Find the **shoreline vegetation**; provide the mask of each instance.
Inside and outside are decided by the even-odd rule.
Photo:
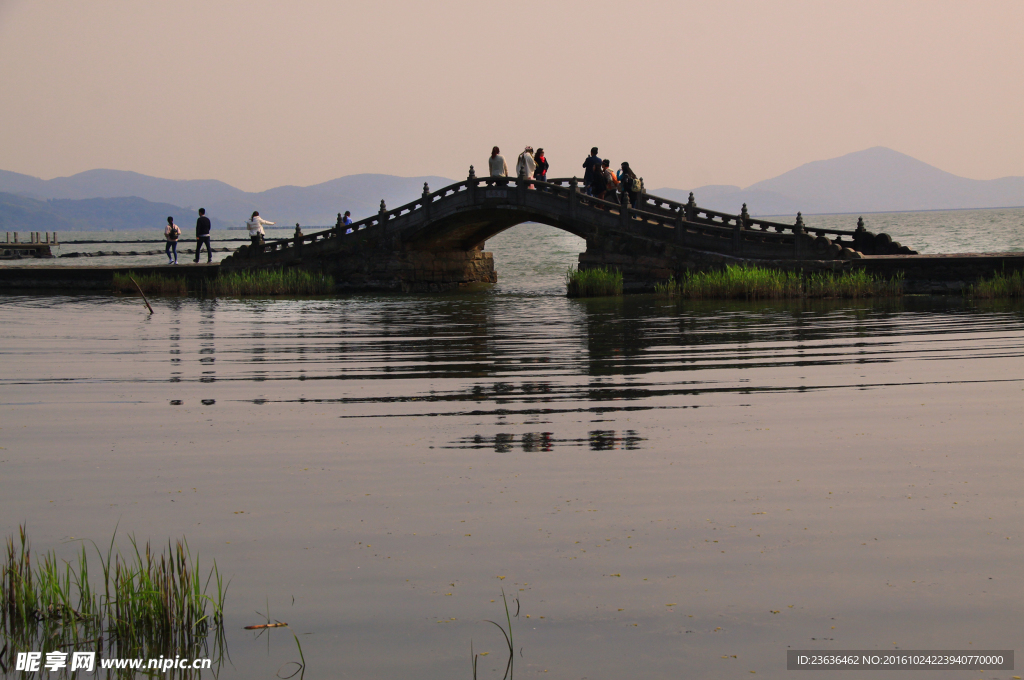
[[[695,300],[730,299],[739,300],[762,300],[806,298],[838,298],[897,297],[903,294],[903,273],[890,278],[881,277],[861,270],[840,273],[826,272],[805,273],[741,265],[730,265],[722,270],[687,272],[678,280],[673,277],[655,285],[655,294],[667,297]],[[566,275],[567,297],[590,297],[622,295],[623,277],[620,271],[600,267],[586,270],[569,269]]]
[[[816,298],[823,299],[834,298],[897,297],[903,294],[903,273],[887,279],[858,269],[850,272],[820,272],[806,273],[749,266],[728,265],[724,270],[689,272],[677,281],[673,276],[668,281],[655,285],[655,292],[660,295],[693,300],[716,299],[764,300],[772,299]]]
[[[566,273],[565,278],[568,297],[589,297],[618,296],[623,294],[623,276],[620,271],[601,267],[581,270],[570,267]]]
[[[105,554],[94,544],[102,576],[97,582],[89,576],[90,560],[84,542],[76,559],[61,561],[53,550],[33,557],[24,524],[20,527],[18,544],[12,534],[7,541],[7,559],[0,572],[0,635],[14,658],[13,650],[44,651],[66,649],[91,649],[114,656],[171,656],[210,651],[207,638],[214,633],[214,657],[223,649],[223,618],[226,587],[215,561],[204,579],[201,574],[198,557],[193,557],[184,538],[168,544],[166,550],[156,555],[148,542],[143,547],[130,535],[131,551],[123,555],[112,538]]]
[[[982,299],[1007,298],[1017,298],[1024,297],[1024,272],[1016,271],[1009,274],[999,272],[995,273],[991,279],[982,279],[970,287],[966,293],[967,297]]]
[[[264,270],[222,273],[215,278],[189,281],[184,278],[170,277],[159,274],[136,275],[132,272],[114,274],[113,289],[115,293],[134,293],[138,291],[132,279],[136,281],[144,294],[168,296],[186,296],[192,294],[202,296],[231,296],[313,295],[328,294],[335,292],[335,283],[332,276],[295,269],[282,270]]]

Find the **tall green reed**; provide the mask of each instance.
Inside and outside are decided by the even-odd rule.
[[[214,633],[214,652],[223,651],[223,615],[227,589],[215,561],[204,579],[198,558],[193,556],[184,538],[171,544],[157,556],[148,542],[142,549],[133,536],[129,538],[133,549],[125,556],[118,550],[113,537],[105,555],[94,544],[102,574],[99,592],[90,576],[88,552],[84,544],[73,561],[60,561],[53,550],[34,560],[24,525],[20,526],[17,545],[13,535],[7,539],[7,559],[0,572],[0,634],[12,649],[40,650],[106,644],[106,650],[121,656],[174,656],[208,649],[208,637]]]
[[[869,273],[861,269],[848,272],[815,272],[803,275],[799,272],[744,265],[729,265],[720,270],[685,272],[681,279],[670,278],[667,282],[656,284],[655,292],[662,295],[692,299],[742,299],[746,300],[808,298],[855,298],[877,296],[898,296],[902,294],[903,273],[889,279]]]
[[[621,271],[602,267],[583,269],[585,270],[575,269],[570,267],[566,273],[565,278],[568,297],[583,297],[616,296],[622,294],[623,286],[623,276]]]
[[[135,293],[137,289],[131,279],[134,277],[145,294],[175,296],[183,296],[191,294],[202,296],[231,296],[314,295],[334,293],[335,287],[334,279],[330,275],[298,269],[279,269],[230,272],[223,272],[214,278],[198,278],[192,280],[159,274],[138,275],[131,272],[114,274],[112,287],[114,292],[125,293]]]
[[[1007,274],[1003,272],[995,272],[990,279],[981,278],[967,289],[966,294],[970,297],[982,299],[1003,298],[1024,297],[1024,272],[1019,270]]]

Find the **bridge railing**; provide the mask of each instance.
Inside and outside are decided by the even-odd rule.
[[[544,182],[528,178],[476,176],[471,166],[468,178],[431,192],[426,183],[421,197],[389,211],[382,199],[378,213],[346,225],[342,224],[340,214],[337,226],[326,230],[292,238],[278,239],[264,243],[262,253],[274,253],[334,239],[358,238],[362,231],[386,229],[390,221],[425,210],[428,216],[435,206],[467,192],[485,191],[496,188],[537,191],[567,201],[571,216],[574,204],[620,216],[620,228],[629,231],[643,231],[646,236],[683,241],[691,234],[732,240],[732,250],[736,251],[745,241],[797,247],[802,234],[818,237],[819,246],[830,247],[834,244],[853,249],[866,241],[891,240],[883,234],[876,235],[864,230],[862,221],[856,231],[806,227],[799,212],[794,225],[750,217],[744,205],[739,215],[698,207],[691,192],[689,202],[683,203],[641,192],[634,207],[615,200],[601,199],[585,194],[577,178],[554,178]],[[674,233],[651,231],[652,226],[673,229]],[[850,237],[848,243],[842,240],[843,236]]]

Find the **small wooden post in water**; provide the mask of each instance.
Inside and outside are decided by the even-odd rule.
[[[139,291],[143,299],[145,304],[149,310],[149,314],[153,314],[153,310],[148,301],[144,293],[141,288],[141,287],[133,277],[129,276],[130,279],[135,285]]]

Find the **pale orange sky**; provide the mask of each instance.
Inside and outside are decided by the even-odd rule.
[[[1024,1],[741,1],[619,0],[486,2],[462,0],[224,1],[0,0],[0,168],[50,179],[94,168],[115,168],[175,179],[217,178],[251,192],[285,184],[308,185],[359,172],[464,177],[471,163],[482,169],[492,145],[500,145],[510,164],[525,144],[546,147],[555,177],[576,174],[591,145],[615,161],[628,160],[650,186],[748,185],[809,162],[881,144],[962,176],[981,179],[1024,174]]]

